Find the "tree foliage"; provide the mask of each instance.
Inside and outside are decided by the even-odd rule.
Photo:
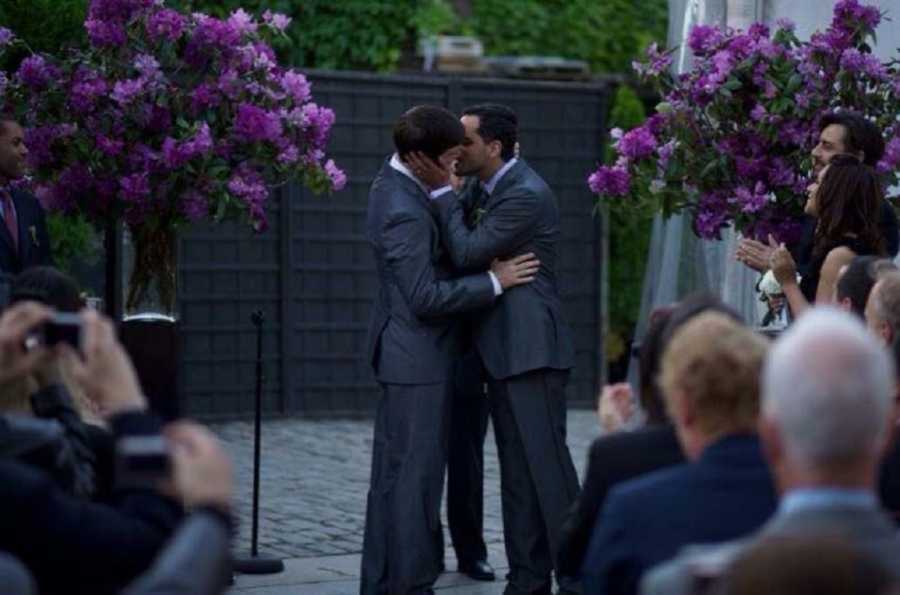
[[[609,204],[606,210],[609,233],[609,278],[608,309],[610,322],[605,351],[608,360],[613,361],[626,354],[627,344],[633,332],[639,315],[644,272],[652,225],[652,214],[620,202]],[[628,129],[643,123],[646,118],[646,110],[638,94],[630,86],[622,85],[617,89],[609,115],[609,126]],[[615,160],[614,152],[608,142],[605,153],[607,163]]]
[[[8,72],[14,69],[27,54],[29,48],[35,52],[59,54],[66,48],[86,44],[86,37],[83,26],[87,4],[86,0],[3,0],[0,4],[0,26],[11,29],[20,38],[26,41],[27,46],[16,47],[0,58],[0,69]]]
[[[493,54],[552,55],[589,61],[594,72],[629,72],[632,60],[652,41],[662,41],[665,37],[667,22],[667,0],[518,0],[473,0],[473,17],[465,24],[486,43],[486,52]]]

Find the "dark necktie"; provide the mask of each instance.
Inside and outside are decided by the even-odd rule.
[[[3,219],[12,239],[13,245],[16,251],[18,251],[18,232],[17,217],[11,195],[8,190],[4,189],[0,191],[0,203],[2,203],[3,215]]]

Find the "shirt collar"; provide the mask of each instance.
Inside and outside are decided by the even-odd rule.
[[[390,167],[414,181],[419,188],[427,195],[430,193],[425,186],[409,169],[402,161],[397,153],[394,153],[389,162]]]
[[[870,490],[848,488],[824,487],[822,488],[804,488],[792,490],[783,496],[779,505],[779,512],[784,514],[813,509],[848,507],[864,509],[875,509],[878,505],[876,497]]]
[[[492,194],[496,186],[502,177],[514,166],[518,159],[515,157],[508,161],[487,181],[482,184],[482,187],[488,195]]]

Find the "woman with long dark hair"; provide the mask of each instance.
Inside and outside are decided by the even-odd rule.
[[[794,317],[798,316],[812,303],[820,304],[833,302],[834,290],[840,270],[858,255],[886,255],[884,238],[879,228],[879,215],[883,194],[880,181],[874,170],[852,155],[837,155],[820,171],[816,180],[808,187],[808,198],[803,210],[817,219],[811,262],[807,273],[798,284],[796,264],[783,244],[774,251],[770,263],[773,273],[783,289]]]

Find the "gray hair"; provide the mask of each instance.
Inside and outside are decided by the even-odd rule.
[[[764,365],[762,409],[765,416],[776,421],[781,429],[782,439],[789,455],[806,464],[814,466],[851,461],[863,456],[872,455],[881,444],[888,428],[895,389],[894,363],[887,352],[861,324],[849,314],[835,309],[818,307],[806,312],[776,343]]]
[[[876,282],[877,290],[870,293],[873,313],[879,323],[883,322],[890,326],[895,336],[900,335],[900,272],[891,271],[880,274]]]

